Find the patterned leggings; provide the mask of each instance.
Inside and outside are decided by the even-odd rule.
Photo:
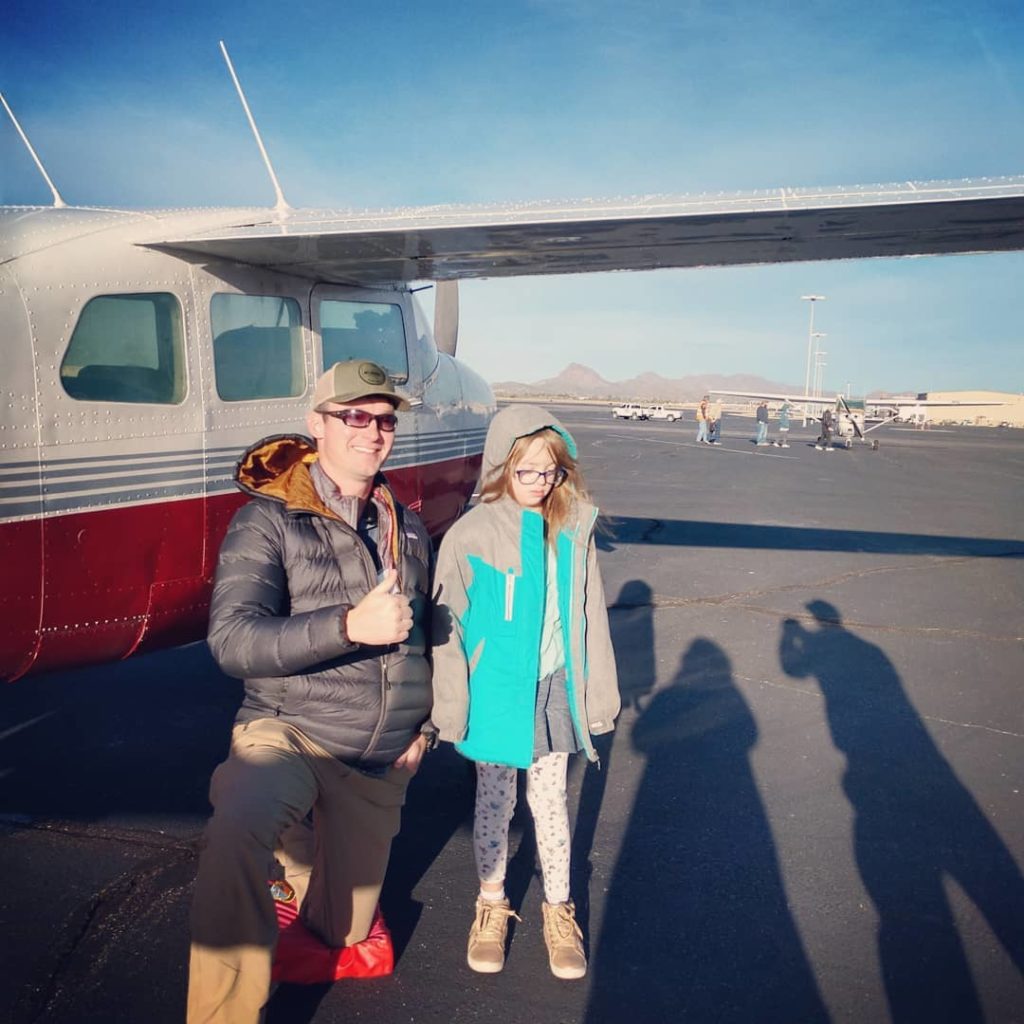
[[[569,896],[570,836],[566,797],[567,753],[551,753],[536,760],[527,771],[527,800],[534,822],[537,847],[541,864],[546,902],[551,904],[566,902]],[[474,849],[478,874],[482,883],[504,883],[507,864],[509,826],[516,804],[517,768],[477,762],[477,784],[474,823]]]

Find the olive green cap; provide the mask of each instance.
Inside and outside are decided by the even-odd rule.
[[[385,370],[377,363],[367,360],[353,360],[336,363],[325,371],[317,381],[313,398],[313,411],[320,411],[330,403],[348,403],[371,397],[379,397],[389,399],[398,411],[407,411],[411,408],[408,399],[396,390]]]

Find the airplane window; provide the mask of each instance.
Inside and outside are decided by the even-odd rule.
[[[398,304],[332,300],[322,300],[319,306],[324,368],[337,362],[358,359],[370,359],[381,365],[396,379],[408,379],[408,369],[404,325],[401,308]]]
[[[294,298],[218,293],[211,298],[211,312],[216,390],[224,401],[238,401],[300,396],[306,390],[300,306]]]
[[[60,368],[61,383],[67,393],[76,400],[157,404],[178,404],[184,399],[186,390],[181,309],[177,298],[167,292],[100,296],[88,301],[81,312]]]

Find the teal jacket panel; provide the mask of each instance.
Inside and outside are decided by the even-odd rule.
[[[473,580],[467,592],[468,608],[463,620],[464,650],[477,654],[469,678],[469,710],[465,740],[456,746],[469,759],[528,767],[532,760],[540,640],[544,609],[545,557],[542,516],[534,513],[522,513],[518,565],[490,566],[480,556],[468,555]]]
[[[451,529],[441,546],[435,582],[434,703],[432,718],[443,740],[453,741],[464,755],[474,760],[527,767],[532,763],[539,651],[544,612],[546,557],[542,517],[522,510],[510,499],[477,506]],[[556,569],[569,705],[579,742],[591,760],[597,760],[591,735],[611,730],[619,709],[619,697],[602,584],[592,537],[596,510],[585,504],[570,529],[562,532],[556,542]]]

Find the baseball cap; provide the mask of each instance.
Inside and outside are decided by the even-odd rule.
[[[329,403],[346,403],[377,396],[391,400],[398,411],[406,411],[411,408],[407,398],[396,391],[385,370],[377,363],[367,360],[353,360],[345,362],[337,362],[325,371],[318,379],[315,387],[312,407],[316,412]]]

